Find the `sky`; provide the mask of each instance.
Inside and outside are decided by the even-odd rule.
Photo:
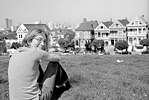
[[[68,23],[70,24],[75,23],[79,23],[83,22],[83,18],[87,18],[88,21],[93,20],[102,21],[106,21],[110,20],[111,17],[114,22],[117,19],[121,19],[126,18],[130,21],[137,16],[145,15],[144,16],[144,17],[148,22],[149,20],[149,0],[0,0],[0,26],[2,26],[6,27],[5,20],[7,18],[12,19],[13,25],[17,25],[21,23],[35,23],[35,21],[40,21],[43,23],[47,23],[52,21],[58,23]]]

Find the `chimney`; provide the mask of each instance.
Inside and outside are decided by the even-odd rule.
[[[110,18],[110,22],[112,22],[112,18]]]
[[[83,18],[83,23],[87,22],[87,19],[85,18]]]

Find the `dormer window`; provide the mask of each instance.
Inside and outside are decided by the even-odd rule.
[[[102,29],[103,29],[103,26],[99,27]]]
[[[138,21],[135,21],[135,25],[138,25]]]
[[[116,24],[116,27],[118,27],[118,24]]]

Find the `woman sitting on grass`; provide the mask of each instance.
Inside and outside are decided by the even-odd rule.
[[[59,63],[60,59],[61,59],[60,56],[54,54],[50,54],[42,49],[44,45],[45,47],[46,36],[44,31],[40,29],[33,29],[32,31],[27,34],[23,40],[22,45],[23,43],[23,47],[21,47],[14,53],[10,59],[9,64],[8,70],[9,90],[9,96],[10,100],[50,100],[57,96],[55,89],[56,90],[61,87],[65,87],[66,90],[70,88],[70,83],[69,85],[68,77],[65,71]],[[47,68],[44,73],[40,65],[40,61],[42,60],[47,61],[49,62]]]

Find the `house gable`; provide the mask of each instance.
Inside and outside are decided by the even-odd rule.
[[[112,28],[116,29],[119,28],[117,29],[122,28],[126,28],[118,21],[114,22],[109,28],[111,29]]]
[[[143,17],[139,17],[137,16],[126,26],[146,26],[147,24],[144,18]]]
[[[95,29],[95,31],[108,30],[108,28],[102,23],[100,23]]]
[[[16,33],[24,33],[28,32],[28,30],[22,23],[18,29],[17,29]]]

